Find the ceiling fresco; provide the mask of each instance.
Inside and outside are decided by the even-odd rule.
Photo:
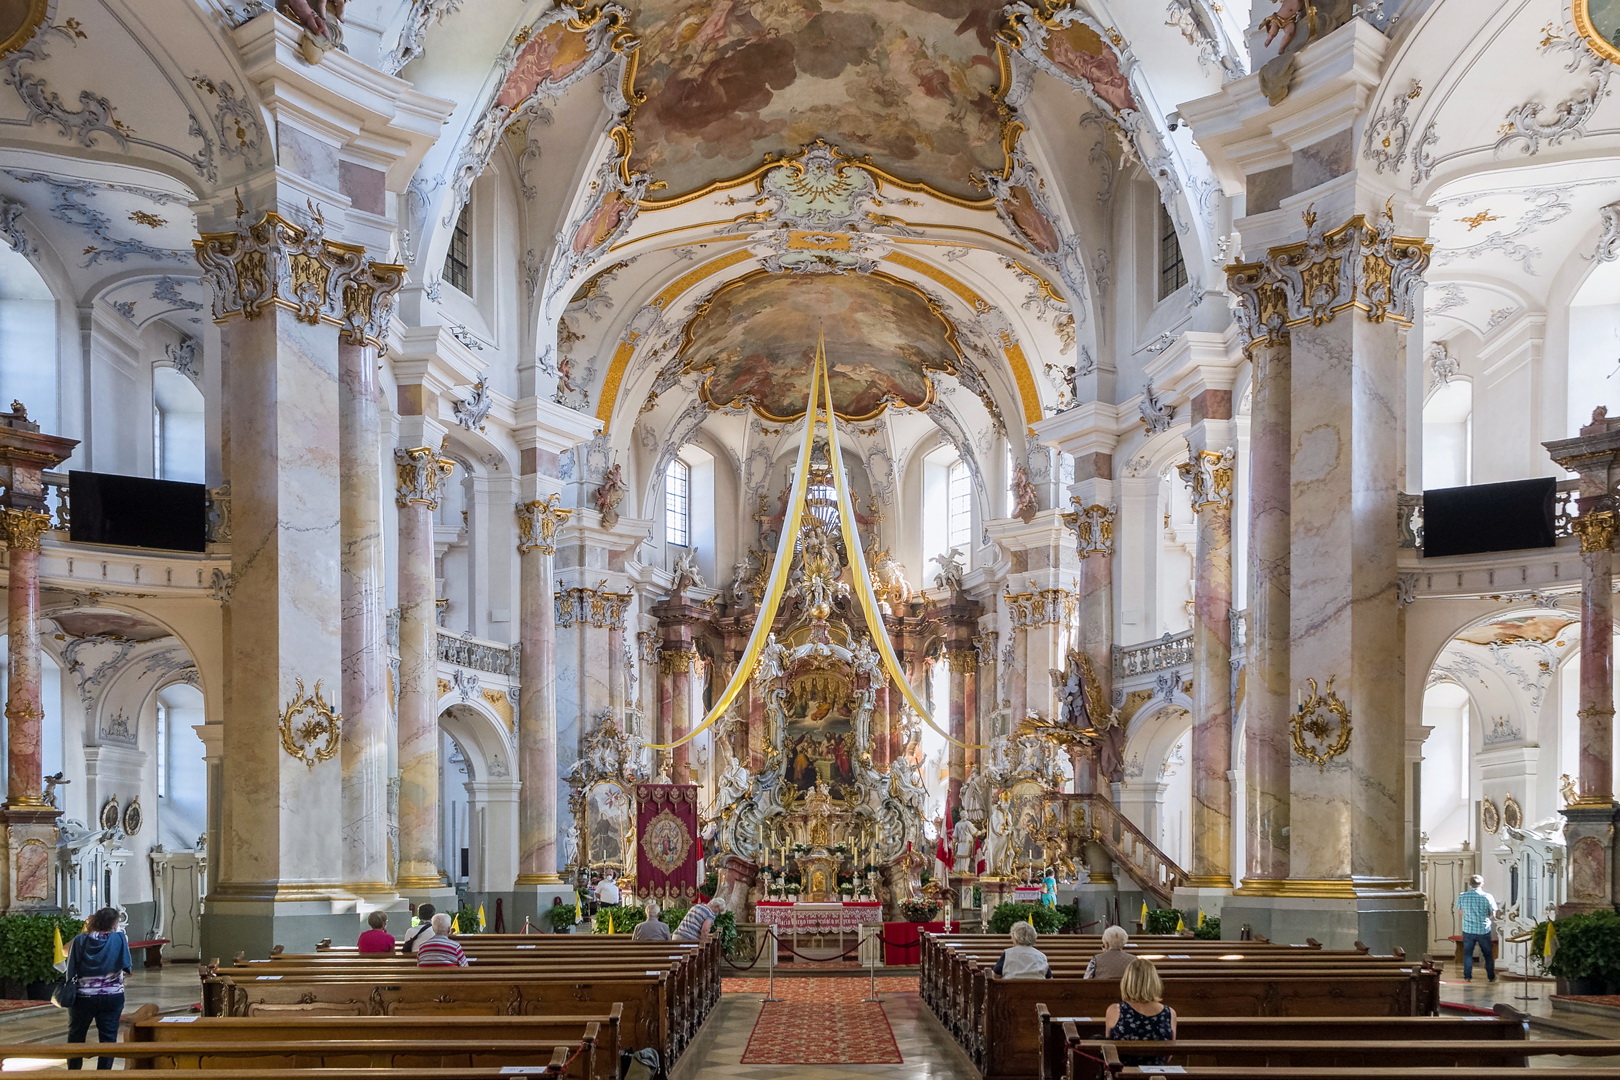
[[[765,5],[713,0],[693,4],[671,0],[646,0],[638,5],[633,24],[641,41],[634,89],[646,98],[635,110],[629,168],[666,185],[651,196],[657,200],[675,199],[751,170],[771,155],[784,155],[824,137],[852,156],[869,156],[879,169],[961,198],[983,197],[970,178],[974,172],[1005,168],[1004,108],[997,91],[1004,83],[1004,55],[995,40],[1003,6],[1000,0],[786,0]]]
[[[687,327],[682,353],[687,371],[708,372],[699,392],[714,407],[750,406],[767,421],[787,421],[804,415],[817,337],[824,333],[835,411],[845,420],[858,422],[875,418],[891,404],[923,409],[934,402],[934,387],[928,372],[955,373],[959,358],[954,329],[932,302],[906,283],[887,275],[796,275],[759,272],[724,287],[702,308]]]
[[[1565,628],[1579,620],[1555,614],[1511,617],[1472,628],[1458,635],[1455,640],[1480,645],[1494,645],[1524,643],[1544,643],[1554,641]]]

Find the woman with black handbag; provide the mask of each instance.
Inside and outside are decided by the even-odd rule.
[[[116,1042],[125,1000],[124,978],[132,969],[132,959],[126,935],[117,929],[119,915],[115,908],[99,909],[88,918],[84,932],[72,939],[67,953],[65,979],[71,997],[68,1043],[85,1043],[91,1022],[95,1023],[100,1043]],[[110,1070],[114,1066],[112,1057],[99,1057],[97,1069]],[[81,1070],[83,1057],[69,1059],[68,1069]]]

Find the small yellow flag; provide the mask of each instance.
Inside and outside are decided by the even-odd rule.
[[[1144,898],[1141,909],[1140,920],[1145,927],[1148,917],[1149,909],[1146,901]]]
[[[486,928],[486,915],[484,905],[480,904],[477,910],[477,914],[478,926],[481,933]]]
[[[575,907],[576,923],[582,921],[583,917],[580,895],[576,889],[576,903]]]
[[[1552,921],[1549,921],[1547,927],[1542,954],[1544,958],[1551,958],[1555,955],[1557,948],[1555,925]]]
[[[1197,927],[1200,928],[1204,927],[1206,917],[1203,909],[1199,909],[1197,919]]]
[[[1178,919],[1175,930],[1178,934],[1185,930],[1184,918],[1178,913]]]
[[[614,922],[612,913],[608,913],[607,932],[610,936],[615,933]]]
[[[66,972],[66,956],[59,925],[53,929],[53,967],[60,972]]]

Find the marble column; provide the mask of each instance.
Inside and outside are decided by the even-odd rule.
[[[673,742],[685,737],[691,731],[693,724],[691,673],[699,655],[692,649],[675,645],[666,645],[660,656],[660,700],[667,717],[662,726],[668,733],[665,742]],[[691,754],[690,742],[666,752],[671,765],[669,775],[674,783],[691,782],[690,764]]]
[[[399,814],[400,857],[397,888],[413,896],[444,885],[444,874],[438,866],[439,762],[440,735],[437,720],[437,654],[435,549],[433,516],[439,502],[441,486],[454,466],[430,447],[396,448],[398,523],[398,578],[400,671],[398,700]]]
[[[1569,901],[1562,907],[1565,913],[1608,909],[1620,891],[1620,869],[1614,865],[1616,808],[1613,779],[1613,547],[1620,514],[1616,507],[1615,484],[1620,478],[1620,417],[1610,418],[1600,409],[1575,438],[1546,443],[1553,461],[1579,475],[1579,516],[1572,522],[1581,544],[1582,588],[1579,703],[1579,777],[1577,802],[1563,810],[1569,862]]]
[[[1268,889],[1289,876],[1291,678],[1290,674],[1290,524],[1291,376],[1288,344],[1260,342],[1252,349],[1253,369],[1249,453],[1249,579],[1245,676],[1246,860],[1244,888]]]
[[[341,529],[342,708],[344,713],[342,827],[345,884],[353,893],[383,897],[395,891],[389,876],[387,794],[390,729],[386,687],[385,601],[384,597],[379,387],[376,378],[378,359],[375,344],[347,337],[339,343],[339,469],[343,493]]]
[[[1232,557],[1232,514],[1235,461],[1231,390],[1207,389],[1193,399],[1194,422],[1189,437],[1190,461],[1179,468],[1191,491],[1191,504],[1198,518],[1194,590],[1193,650],[1194,718],[1191,740],[1191,863],[1187,885],[1194,888],[1223,889],[1232,887],[1232,723],[1230,614],[1233,596]]]
[[[37,810],[48,806],[43,797],[42,723],[43,719],[39,625],[39,564],[41,536],[50,526],[50,515],[28,510],[6,508],[0,511],[0,524],[9,553],[7,585],[8,597],[8,689],[5,710],[7,721],[7,810]]]
[[[520,638],[521,678],[519,708],[519,772],[522,783],[519,802],[519,886],[560,883],[557,847],[556,658],[555,592],[552,567],[556,531],[573,513],[559,505],[559,496],[554,493],[545,498],[518,505],[520,572]]]

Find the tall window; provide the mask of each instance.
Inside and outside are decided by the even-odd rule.
[[[666,543],[681,546],[690,546],[690,499],[691,477],[690,467],[683,461],[677,459],[670,462],[665,471],[665,509]]]
[[[168,797],[169,717],[169,707],[159,699],[156,708],[156,785],[158,798],[162,799]]]
[[[471,199],[460,210],[454,227],[443,270],[444,281],[461,291],[470,295],[470,217]]]
[[[949,470],[947,485],[948,525],[948,544],[952,547],[971,548],[971,512],[972,494],[970,474],[964,462],[958,459]]]
[[[1159,299],[1165,299],[1188,283],[1188,276],[1178,233],[1173,220],[1165,206],[1161,203],[1158,209],[1159,287]]]
[[[160,479],[198,483],[205,481],[205,407],[203,394],[188,378],[173,367],[163,366],[153,368],[153,427],[154,475]]]

